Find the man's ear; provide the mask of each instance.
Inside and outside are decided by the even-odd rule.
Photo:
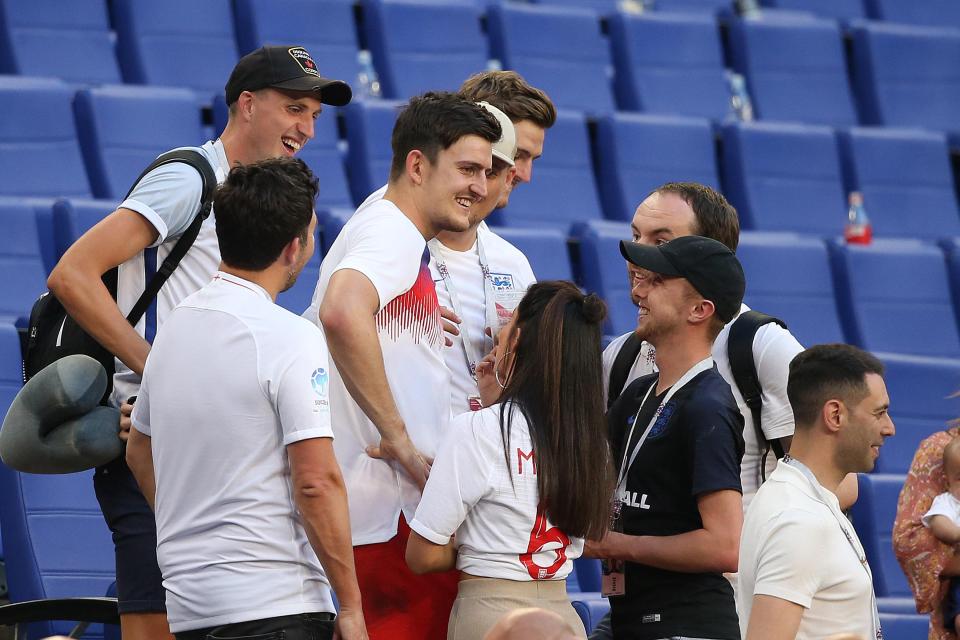
[[[299,236],[295,236],[282,250],[280,258],[282,261],[284,266],[290,266],[297,263],[302,250],[302,243]]]
[[[827,428],[830,432],[835,433],[839,431],[846,417],[846,408],[843,402],[838,399],[831,399],[826,401],[821,410],[821,417]]]
[[[699,324],[707,321],[716,314],[715,304],[711,301],[706,299],[701,299],[692,309],[690,313],[690,321],[695,324]]]
[[[424,172],[427,162],[427,158],[420,150],[414,149],[407,154],[405,165],[406,174],[413,183],[417,185],[422,185],[424,180]]]
[[[236,107],[236,113],[243,121],[249,121],[253,113],[256,96],[251,92],[246,90],[241,92],[237,100]]]

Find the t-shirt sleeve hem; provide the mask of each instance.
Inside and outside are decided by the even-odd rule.
[[[766,595],[788,601],[799,605],[808,610],[812,603],[812,597],[792,590],[781,588],[777,585],[771,585],[759,584],[754,587],[753,595]]]
[[[444,535],[435,531],[428,527],[419,520],[415,518],[409,523],[410,528],[422,537],[434,544],[441,545],[446,545],[450,540],[450,535]]]
[[[285,446],[304,440],[316,438],[334,438],[331,428],[314,427],[308,429],[298,430],[286,433],[281,444]]]
[[[151,432],[149,426],[140,420],[132,416],[131,417],[131,421],[132,425],[136,430],[142,434],[147,436],[151,436]]]
[[[370,281],[377,293],[378,297],[378,312],[381,310],[395,297],[384,291],[383,287],[362,263],[360,260],[353,260],[348,257],[344,261],[337,265],[331,274],[331,277],[339,271],[348,269],[353,270],[363,275]]]
[[[158,213],[151,206],[131,198],[123,201],[118,208],[123,208],[134,211],[144,217],[158,232],[158,237],[150,247],[156,247],[165,241],[169,231],[166,224]]]

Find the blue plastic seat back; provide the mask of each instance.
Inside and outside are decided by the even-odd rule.
[[[329,106],[314,123],[314,138],[308,142],[297,155],[309,166],[319,180],[319,191],[317,199],[317,206],[326,207],[333,206],[352,207],[353,203],[344,162],[344,154],[340,147],[335,109]]]
[[[508,206],[500,212],[498,223],[507,226],[551,226],[566,232],[570,224],[576,221],[602,218],[601,206],[591,160],[588,128],[584,117],[581,113],[560,111],[555,126],[546,131],[543,156],[534,163],[531,183],[517,185],[511,193]]]
[[[106,0],[74,0],[70,2],[55,0],[11,1],[0,3],[0,72],[30,76],[53,76],[72,82],[90,84],[121,82],[120,73],[114,49],[114,39],[109,27]]]
[[[52,213],[56,261],[60,259],[65,251],[82,235],[118,207],[119,202],[115,200],[71,199],[59,199],[53,204]]]
[[[354,3],[350,0],[234,0],[237,38],[240,54],[244,55],[264,45],[301,45],[309,51],[323,76],[343,80],[355,87],[359,69],[357,57],[359,48],[354,17]]]
[[[875,593],[878,597],[897,596],[907,596],[911,594],[908,583],[893,553],[892,540],[892,530],[897,508],[897,502],[905,479],[905,475],[871,474],[859,474],[859,497],[852,509],[852,519],[859,538],[864,548],[873,576]]]
[[[567,246],[567,239],[564,233],[555,229],[491,228],[496,233],[519,249],[527,258],[533,270],[537,280],[574,280]]]
[[[481,28],[481,12],[479,7],[471,3],[442,3],[429,0],[363,0],[365,32],[385,97],[403,99],[431,90],[455,91],[468,76],[486,70],[488,55],[488,46]]]
[[[892,613],[880,612],[880,620],[885,638],[895,639],[899,638],[908,639],[916,638],[920,639],[928,637],[930,622],[930,615],[906,613]]]
[[[494,57],[500,59],[504,68],[516,70],[530,83],[546,92],[558,108],[576,110],[594,114],[604,114],[615,110],[612,87],[612,66],[610,46],[602,32],[598,13],[588,9],[513,4],[505,4],[491,7],[488,13],[488,26]]]
[[[631,236],[629,224],[606,221],[590,221],[574,225],[573,234],[580,242],[580,280],[586,291],[595,292],[604,298],[608,305],[609,313],[605,326],[604,334],[619,335],[635,329],[637,321],[637,307],[631,302],[630,287],[625,261],[619,251],[619,241],[629,240]]]
[[[391,141],[392,131],[398,114],[404,103],[393,101],[355,101],[343,109],[347,128],[349,181],[354,202],[361,202],[372,192],[388,182],[392,158]]]
[[[763,123],[733,123],[723,128],[723,166],[726,195],[738,210],[742,228],[770,231],[790,231],[829,236],[841,234],[846,221],[847,201],[842,179],[837,142],[832,129],[823,126]]]
[[[120,64],[125,80],[131,83],[186,87],[193,89],[207,102],[217,93],[222,93],[226,82],[238,59],[230,0],[170,0],[160,3],[149,0],[112,0],[113,17],[117,32]]]
[[[602,16],[615,15],[619,8],[620,0],[532,0],[532,4],[539,4],[551,6],[581,8],[588,8],[595,11]]]
[[[599,594],[583,594],[583,596],[572,598],[572,604],[575,610],[580,617],[588,634],[589,634],[610,610],[609,600],[605,598],[599,597]]]
[[[870,17],[887,22],[939,27],[944,26],[960,27],[960,5],[954,0],[917,0],[905,2],[901,0],[865,0],[870,13]]]
[[[317,211],[318,218],[321,228],[321,235],[323,248],[325,253],[329,251],[343,227],[353,214],[354,209],[334,208],[329,208]]]
[[[95,197],[120,201],[142,171],[162,153],[178,146],[195,146],[202,143],[201,114],[193,92],[185,89],[152,87],[110,86],[82,90],[78,92],[75,103],[78,132]]]
[[[868,350],[943,357],[960,357],[960,341],[952,307],[945,258],[939,247],[916,240],[897,240],[875,239],[872,245],[844,245],[840,241],[832,244],[843,322],[850,341]]]
[[[830,18],[845,21],[866,17],[863,0],[765,0],[761,3],[768,7],[787,10],[807,11],[823,18]]]
[[[960,30],[881,23],[860,22],[853,27],[853,76],[865,124],[912,127],[916,126],[937,130],[960,131],[960,111],[955,106],[960,103]]]
[[[734,67],[745,75],[756,116],[763,120],[790,121],[845,126],[856,124],[857,118],[849,84],[841,31],[835,21],[810,19],[798,20],[760,19],[762,20],[732,20],[730,43]]]
[[[840,134],[841,148],[847,173],[854,178],[855,187],[864,195],[864,203],[875,236],[919,237],[929,239],[960,235],[960,216],[950,162],[950,154],[946,138],[942,133],[886,128],[855,128]]]
[[[896,429],[896,435],[886,440],[875,468],[876,472],[906,474],[921,441],[936,432],[945,429],[960,412],[960,402],[951,396],[960,388],[960,360],[956,359],[915,356],[887,353],[877,353],[886,366],[884,377],[891,404],[890,414]]]
[[[713,133],[709,121],[698,118],[619,113],[599,120],[597,130],[597,169],[606,215],[609,219],[631,220],[637,206],[656,188],[668,182],[690,181],[700,183],[720,190],[715,158]]]
[[[89,197],[91,192],[83,162],[71,107],[73,92],[68,86],[57,80],[0,76],[0,149],[0,196],[32,196],[45,197],[74,196]]]
[[[694,13],[713,16],[720,15],[728,15],[732,13],[734,3],[730,0],[657,0],[654,6],[656,11],[679,13]]]
[[[0,199],[0,253],[0,274],[4,274],[0,281],[0,318],[10,321],[19,317],[28,317],[33,304],[46,289],[46,279],[47,275],[43,260],[37,214],[33,206],[24,201]]]
[[[737,255],[745,271],[747,284],[745,302],[751,308],[780,318],[785,321],[793,335],[805,346],[824,343],[846,342],[837,309],[829,256],[824,242],[819,238],[786,233],[741,232]]]

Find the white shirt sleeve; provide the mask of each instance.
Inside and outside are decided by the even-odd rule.
[[[775,323],[771,323],[759,328],[753,343],[753,355],[762,389],[761,398],[761,425],[766,438],[770,440],[792,436],[794,431],[794,417],[787,393],[787,386],[790,361],[804,349],[791,333]]]
[[[491,421],[496,427],[496,437],[500,437],[498,418],[493,411],[485,410],[480,412],[463,413],[455,418],[440,445],[420,502],[413,520],[410,524],[411,529],[434,544],[446,544],[466,518],[468,513],[489,490],[489,479],[496,466],[494,457],[498,451],[502,454],[502,446],[492,440]]]
[[[319,328],[297,317],[298,324],[302,323],[303,329],[297,339],[291,341],[297,348],[285,351],[280,362],[277,355],[272,356],[277,366],[277,374],[269,374],[270,379],[266,380],[266,387],[277,412],[283,433],[283,446],[309,438],[333,437],[330,414],[329,387],[330,376],[327,347]],[[262,353],[258,356],[262,361],[271,355]]]
[[[368,215],[374,212],[366,212],[367,219],[350,229],[349,245],[342,260],[338,263],[333,272],[345,269],[355,270],[366,276],[374,286],[379,296],[378,311],[398,296],[408,291],[417,280],[426,242],[413,224],[398,210],[392,210],[382,215]]]
[[[821,546],[827,532],[823,527],[831,525],[815,515],[803,512],[781,513],[771,525],[767,534],[762,537],[762,547],[756,554],[756,575],[753,595],[763,594],[792,602],[808,609],[811,605],[815,595],[820,589],[824,571],[820,564],[810,560],[823,554]]]
[[[147,436],[151,436],[150,421],[149,388],[149,381],[150,361],[148,357],[144,370],[140,386],[131,416],[131,421],[134,428],[141,433]],[[124,402],[128,399],[124,397]]]
[[[929,510],[922,516],[921,521],[924,526],[928,528],[930,527],[933,516],[940,515],[947,517],[952,522],[956,524],[958,515],[956,506],[949,493],[943,493],[936,496]]]
[[[182,234],[194,219],[198,211],[203,188],[202,178],[196,169],[182,162],[173,162],[154,169],[143,178],[131,193],[119,206],[137,212],[149,221],[155,228],[159,235],[153,246],[157,246],[169,238],[173,238]]]

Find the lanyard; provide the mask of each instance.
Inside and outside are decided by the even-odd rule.
[[[874,637],[878,640],[883,639],[874,589],[872,574],[863,549],[855,542],[854,537],[849,530],[849,523],[846,518],[837,514],[832,506],[832,501],[826,497],[820,484],[810,469],[800,461],[787,454],[780,461],[797,470],[805,477],[818,500],[826,506],[833,516],[868,577],[870,586]]]
[[[620,466],[615,496],[619,499],[625,488],[627,475],[648,435],[666,404],[670,401],[674,394],[700,373],[713,367],[713,358],[708,356],[691,367],[667,392],[633,450],[629,456],[625,454]],[[637,411],[625,442],[625,447],[629,447],[639,416],[657,382],[655,380],[648,389]]]
[[[428,249],[449,296],[454,313],[462,320],[459,329],[467,366],[471,376],[476,380],[476,366],[486,353],[478,353],[471,339],[459,297],[454,286],[446,263],[441,256],[440,242],[435,238],[428,241]],[[484,311],[487,325],[492,329],[497,326],[496,305],[490,269],[479,233],[476,242],[480,267],[483,275],[484,301]],[[485,346],[489,343],[481,329]]]

